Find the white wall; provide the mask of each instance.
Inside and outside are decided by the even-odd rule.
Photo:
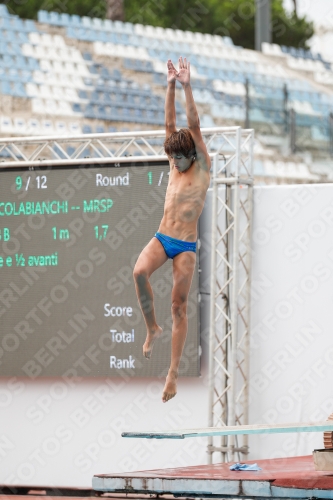
[[[325,420],[333,410],[333,393],[332,389],[333,373],[333,184],[321,185],[256,187],[254,201],[252,300],[252,320],[250,370],[250,423],[262,423],[303,422]],[[323,433],[289,434],[253,436],[250,440],[251,458],[269,458],[311,454],[314,448],[323,448]]]
[[[164,429],[199,426],[207,422],[207,391],[204,377],[197,379],[180,378],[178,396],[166,404],[161,403],[163,381],[149,379],[133,380],[126,382],[119,379],[100,380],[87,380],[71,387],[61,380],[42,380],[31,382],[24,380],[2,380],[0,390],[1,427],[0,436],[0,484],[54,485],[59,486],[91,486],[91,479],[94,474],[180,466],[190,464],[205,463],[205,442],[176,440],[170,441],[126,439],[121,437],[121,431]]]
[[[210,296],[204,294],[202,298],[203,356],[202,377],[198,379],[180,378],[178,396],[164,405],[161,401],[163,380],[152,379],[120,380],[85,380],[70,385],[59,379],[44,379],[35,381],[0,379],[0,484],[17,484],[71,486],[90,486],[93,474],[182,466],[206,463],[206,438],[170,441],[123,439],[120,432],[207,426],[208,419],[207,358],[207,314]],[[333,185],[301,186],[255,187],[253,237],[253,287],[250,395],[250,423],[278,423],[326,419],[333,410],[332,386],[333,370]],[[252,437],[250,441],[251,459],[307,454],[322,446],[322,435],[310,433]],[[201,256],[207,262],[210,228],[208,223],[202,228],[206,235]],[[206,294],[209,268],[205,270],[201,285]]]

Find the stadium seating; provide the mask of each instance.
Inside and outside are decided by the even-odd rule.
[[[194,96],[200,112],[201,126],[210,126],[228,124],[244,124],[246,117],[245,107],[248,102],[250,126],[255,127],[259,138],[261,133],[276,137],[284,137],[289,126],[289,109],[295,112],[296,135],[307,135],[307,148],[327,148],[330,138],[328,117],[333,111],[333,99],[330,88],[333,83],[333,71],[330,63],[319,54],[309,51],[264,43],[261,53],[234,46],[229,37],[126,23],[54,12],[38,11],[38,23],[10,15],[5,5],[0,3],[0,94],[24,100],[24,109],[28,105],[30,112],[1,117],[0,128],[3,134],[71,134],[121,130],[125,128],[164,127],[164,97],[166,82],[166,61],[169,57],[176,62],[180,54],[186,55],[190,61]],[[185,103],[184,96],[177,84],[177,125],[186,126]],[[272,168],[284,175],[284,169],[261,160],[255,168],[264,175],[268,175]],[[296,176],[303,170],[290,164],[288,168]],[[59,28],[58,34],[54,35],[54,26]]]

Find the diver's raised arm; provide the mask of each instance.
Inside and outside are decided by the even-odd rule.
[[[165,103],[165,119],[166,139],[172,133],[176,131],[176,121],[175,98],[175,92],[176,76],[177,72],[171,60],[168,60],[167,65],[168,70],[167,81],[167,87]]]
[[[195,145],[196,157],[201,168],[210,171],[210,158],[205,144],[203,140],[200,128],[200,121],[193,95],[190,80],[190,62],[180,56],[179,61],[179,69],[176,78],[181,84],[185,94],[187,123]]]

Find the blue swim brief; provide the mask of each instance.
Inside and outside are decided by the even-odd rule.
[[[183,252],[190,251],[196,253],[196,242],[189,242],[173,238],[156,231],[155,236],[161,243],[167,256],[172,259],[177,255]]]

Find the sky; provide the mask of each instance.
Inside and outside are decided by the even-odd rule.
[[[320,24],[329,25],[333,28],[333,0],[297,0],[298,9],[299,15],[306,15],[308,19]],[[293,8],[293,4],[292,0],[284,0],[285,8],[289,10]]]

